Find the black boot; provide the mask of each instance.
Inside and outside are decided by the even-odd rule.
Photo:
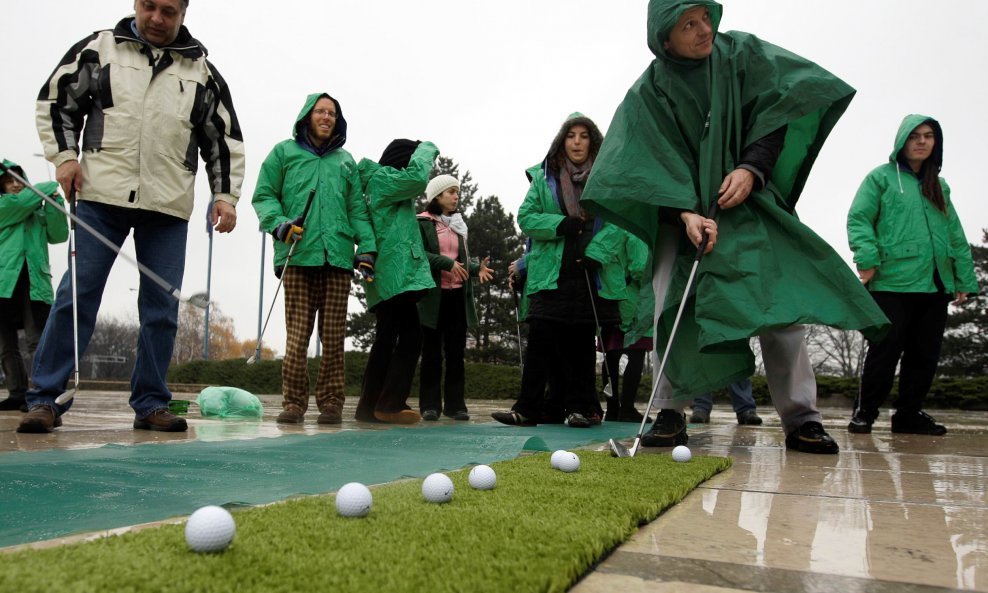
[[[19,410],[23,412],[27,412],[27,407],[25,397],[23,394],[12,394],[7,398],[0,401],[0,411],[12,411]]]
[[[688,438],[684,414],[673,409],[663,409],[659,413],[653,426],[641,439],[641,445],[647,447],[670,447],[687,444]]]

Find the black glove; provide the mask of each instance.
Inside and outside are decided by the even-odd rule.
[[[300,225],[301,221],[301,217],[293,221],[280,223],[272,232],[273,237],[277,240],[288,244],[301,240],[303,229]]]
[[[375,276],[375,254],[367,253],[357,255],[354,260],[354,267],[361,275],[364,281],[369,283],[374,282]]]
[[[556,236],[575,236],[581,234],[583,231],[584,223],[583,219],[577,216],[567,216],[556,228]]]

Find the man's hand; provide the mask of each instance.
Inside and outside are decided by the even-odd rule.
[[[876,268],[871,268],[863,270],[859,269],[858,268],[857,272],[862,284],[867,285],[872,279],[876,272]]]
[[[216,231],[223,233],[231,232],[236,227],[237,216],[235,207],[227,202],[215,200],[211,214],[210,221]]]
[[[80,163],[76,160],[68,160],[60,165],[56,170],[56,180],[60,185],[65,196],[69,196],[73,195],[71,189],[73,188],[77,191],[81,191],[83,183],[83,177]]]
[[[755,176],[751,171],[738,168],[727,175],[719,189],[719,197],[718,202],[723,209],[728,209],[737,206],[746,200],[750,194],[754,184]]]
[[[967,301],[968,293],[962,292],[955,292],[955,300],[951,304],[958,306],[962,305],[963,303]]]
[[[703,239],[703,233],[706,232],[708,239],[707,245],[704,254],[709,253],[712,251],[717,239],[717,225],[716,221],[691,212],[683,212],[680,217],[686,228],[686,232],[689,239],[695,246],[699,246]]]
[[[488,282],[492,280],[494,276],[493,270],[488,267],[490,260],[489,256],[480,261],[480,268],[478,274],[479,280],[481,284]]]

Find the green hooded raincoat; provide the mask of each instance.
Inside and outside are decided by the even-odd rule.
[[[372,309],[377,304],[406,292],[427,290],[436,287],[424,249],[415,210],[415,199],[425,191],[433,164],[439,153],[438,149],[432,142],[422,142],[413,153],[406,168],[400,170],[385,166],[366,158],[361,160],[358,167],[378,246],[374,282],[364,284],[368,307]]]
[[[16,194],[0,194],[0,298],[11,298],[21,272],[26,261],[28,269],[30,288],[30,300],[52,304],[53,296],[48,245],[67,241],[68,229],[65,215],[46,201],[43,205],[40,198],[29,187]],[[43,193],[53,196],[60,205],[65,203],[57,193],[58,184],[54,182],[42,182],[34,185]],[[4,166],[15,169],[24,178],[23,171],[13,162],[4,159]]]
[[[793,210],[820,147],[854,95],[853,89],[814,63],[743,32],[716,33],[722,11],[720,4],[707,0],[652,0],[648,8],[648,40],[655,59],[627,94],[616,113],[583,196],[587,208],[637,235],[655,248],[661,208],[706,212],[725,176],[736,167],[744,148],[786,125],[785,145],[765,188],[753,191],[744,203],[720,214],[717,247],[703,261],[666,368],[678,398],[722,387],[755,371],[748,338],[771,328],[807,323],[862,330],[868,337],[878,337],[889,323],[848,267],[826,242],[798,220]],[[712,56],[702,60],[684,60],[667,54],[662,45],[685,8],[698,5],[708,6],[715,35]],[[680,228],[664,226],[663,230],[678,233],[681,249],[655,338],[657,349],[664,349],[695,251]]]
[[[878,268],[868,287],[872,291],[935,293],[934,270],[938,272],[948,295],[955,292],[976,293],[978,288],[970,247],[950,198],[950,189],[945,180],[939,179],[946,205],[946,213],[940,211],[922,194],[920,180],[910,169],[900,167],[896,159],[911,132],[922,123],[932,123],[936,142],[933,155],[938,171],[942,165],[943,137],[939,123],[927,116],[914,114],[906,117],[900,125],[889,162],[873,169],[861,184],[849,211],[847,221],[848,236],[856,266],[863,270]]]
[[[315,189],[316,193],[304,224],[304,232],[292,255],[291,266],[322,266],[327,263],[334,267],[348,270],[353,268],[354,244],[358,245],[358,253],[372,253],[377,251],[373,230],[362,192],[361,180],[354,159],[342,146],[346,139],[346,123],[337,102],[338,116],[330,150],[319,156],[302,147],[295,139],[288,139],[277,144],[262,163],[252,202],[263,231],[271,232],[281,223],[293,220],[302,214],[310,192]],[[305,129],[305,121],[318,99],[330,95],[315,93],[308,96],[293,125],[292,138]],[[275,239],[275,269],[284,266],[290,246]]]

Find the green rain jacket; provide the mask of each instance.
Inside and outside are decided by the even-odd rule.
[[[934,270],[938,273],[948,294],[957,292],[976,293],[978,288],[970,247],[950,198],[950,189],[943,177],[939,179],[946,205],[946,213],[939,211],[922,193],[920,180],[908,166],[900,165],[897,159],[910,133],[921,124],[928,123],[933,127],[935,136],[934,158],[939,172],[942,165],[943,137],[939,123],[927,116],[914,114],[905,117],[899,128],[889,162],[873,169],[859,187],[847,217],[848,238],[856,266],[862,270],[878,268],[868,287],[872,291],[935,293]]]
[[[0,298],[11,298],[23,266],[27,263],[30,288],[30,300],[52,304],[53,296],[48,245],[67,241],[68,227],[64,214],[50,204],[41,200],[31,189],[26,188],[16,194],[0,194]],[[42,193],[53,196],[59,204],[65,204],[57,192],[58,186],[57,182],[42,182],[34,185]],[[26,179],[22,169],[10,160],[4,160],[4,164]]]
[[[704,258],[666,369],[678,397],[685,398],[751,375],[755,364],[747,339],[766,330],[798,323],[823,324],[846,329],[860,329],[870,338],[878,338],[889,323],[846,264],[829,245],[796,218],[794,208],[816,156],[828,134],[853,97],[854,90],[818,65],[743,32],[716,33],[722,6],[710,0],[650,0],[648,16],[648,43],[656,58],[629,91],[615,115],[583,195],[585,206],[656,247],[661,208],[706,212],[725,176],[736,168],[743,149],[786,125],[785,145],[764,188],[754,190],[744,203],[720,214],[717,248]],[[713,54],[704,60],[683,60],[667,54],[662,45],[685,8],[698,5],[708,6],[715,35]],[[660,348],[664,348],[696,250],[676,227],[681,249],[655,337]]]
[[[307,149],[298,141],[305,132],[308,117],[319,97],[333,98],[324,93],[309,94],[295,121],[292,132],[293,138],[278,143],[267,156],[261,167],[252,202],[264,232],[271,232],[281,223],[293,220],[302,214],[310,192],[315,189],[316,193],[306,219],[303,223],[304,231],[291,258],[292,266],[321,266],[328,264],[334,267],[349,270],[353,268],[354,244],[358,245],[358,253],[375,253],[377,249],[357,166],[350,153],[342,148],[346,140],[347,125],[336,99],[338,117],[329,149],[320,156]],[[290,245],[274,240],[274,265],[277,270],[285,264]]]
[[[648,247],[637,237],[615,225],[606,225],[599,235],[603,238],[607,234],[617,234],[615,241],[593,241],[587,248],[586,255],[602,264],[600,273],[601,285],[600,295],[604,298],[620,300],[619,306],[621,321],[620,329],[625,335],[625,346],[630,346],[643,337],[651,337],[653,333],[654,307],[654,295],[651,285],[652,260]]]
[[[420,234],[430,266],[434,285],[417,304],[421,325],[436,330],[441,306],[441,271],[449,271],[453,268],[454,260],[440,254],[438,234],[435,227],[436,223],[429,213],[424,212],[417,215]],[[461,237],[459,241],[458,256],[456,260],[463,263],[470,277],[463,283],[467,328],[477,327],[478,319],[473,293],[473,279],[479,276],[480,266],[479,261],[470,259],[466,241]]]
[[[425,191],[433,163],[440,152],[432,142],[422,142],[414,151],[406,168],[400,170],[385,166],[366,158],[361,160],[358,167],[374,230],[378,248],[374,282],[364,284],[368,307],[372,309],[377,304],[403,293],[434,288],[435,284],[424,249],[415,210],[415,199]]]

